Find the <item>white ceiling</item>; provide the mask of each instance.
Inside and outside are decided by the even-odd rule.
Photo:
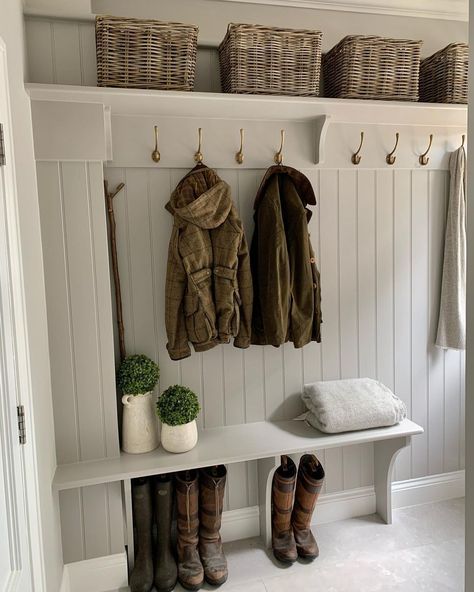
[[[322,10],[337,10],[368,13],[443,19],[468,21],[468,0],[213,0],[220,2],[236,2],[269,5],[289,6],[295,8],[312,8]],[[92,18],[91,0],[24,0],[24,9],[26,14],[31,14],[69,18]],[[145,4],[154,5],[156,10],[158,1],[164,2],[165,0],[132,0],[140,5]],[[110,6],[113,7],[113,0],[110,0]]]

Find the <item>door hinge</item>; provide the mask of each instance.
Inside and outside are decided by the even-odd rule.
[[[17,408],[18,428],[19,432],[19,441],[21,445],[26,444],[26,433],[25,414],[24,407],[24,405],[17,406]]]
[[[5,166],[6,164],[5,146],[4,141],[3,124],[0,123],[0,166]]]

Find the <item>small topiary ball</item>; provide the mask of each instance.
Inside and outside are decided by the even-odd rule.
[[[133,395],[144,394],[153,390],[158,382],[159,376],[159,368],[157,364],[145,355],[138,354],[126,357],[121,364],[117,376],[117,383],[123,394]]]
[[[195,420],[200,410],[199,402],[195,393],[185,386],[174,385],[167,388],[158,399],[157,404],[157,414],[162,422],[170,426],[183,425]]]

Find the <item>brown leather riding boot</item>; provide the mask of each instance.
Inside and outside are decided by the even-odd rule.
[[[146,478],[133,480],[132,485],[132,501],[133,519],[135,534],[135,560],[133,569],[130,578],[130,586],[131,592],[149,592],[153,586],[153,568],[152,545],[153,511],[150,479]]]
[[[155,562],[154,581],[156,592],[171,592],[175,587],[177,579],[177,567],[171,544],[171,531],[173,504],[174,485],[171,475],[161,475],[156,477],[155,484],[155,519],[157,531],[157,544],[155,552]]]
[[[306,454],[301,458],[298,471],[295,500],[292,516],[292,524],[298,555],[302,558],[312,560],[319,556],[319,549],[311,530],[311,520],[323,483],[325,475],[324,469],[318,460],[314,455]]]
[[[292,563],[296,561],[297,557],[297,551],[291,523],[291,516],[293,505],[296,480],[296,467],[291,458],[287,457],[287,462],[286,469],[283,463],[276,471],[273,478],[272,489],[272,546],[274,555],[276,559],[285,563]]]
[[[199,548],[201,560],[204,568],[205,578],[209,584],[217,586],[223,584],[227,579],[228,574],[226,557],[224,555],[220,533],[227,470],[223,464],[219,466],[201,469],[200,473],[199,530]]]
[[[178,578],[183,587],[189,590],[200,590],[204,580],[204,570],[198,553],[199,531],[199,518],[198,514],[199,492],[198,474],[196,470],[180,472],[176,478],[177,525]]]

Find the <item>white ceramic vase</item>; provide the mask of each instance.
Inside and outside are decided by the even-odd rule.
[[[164,449],[173,453],[181,453],[189,451],[196,446],[198,439],[198,433],[196,421],[194,420],[186,424],[174,426],[171,426],[163,422],[161,432],[161,442]]]
[[[152,392],[143,394],[131,395],[132,394],[122,396],[123,407],[122,430],[122,448],[125,452],[135,454],[144,453],[154,450],[159,444],[157,425]]]

